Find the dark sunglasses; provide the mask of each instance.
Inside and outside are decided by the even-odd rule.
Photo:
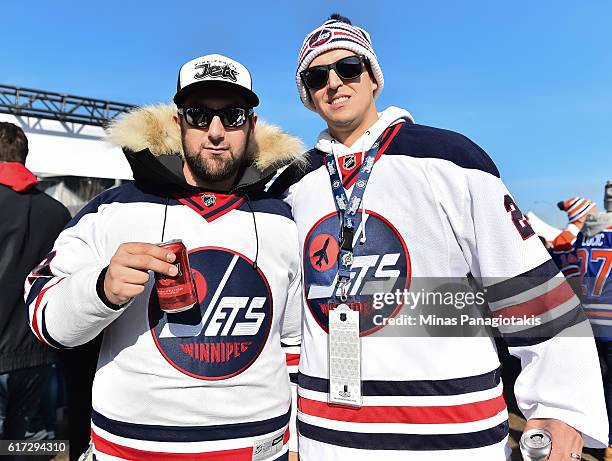
[[[219,116],[222,123],[225,128],[237,128],[243,126],[251,115],[253,115],[253,108],[231,107],[216,110],[203,107],[188,107],[186,108],[178,108],[178,113],[184,117],[188,125],[198,128],[207,128],[210,124],[215,116]]]
[[[369,59],[362,55],[352,55],[341,59],[331,64],[315,66],[303,70],[300,74],[302,80],[305,86],[309,89],[317,89],[323,86],[328,82],[330,69],[333,69],[340,78],[344,80],[350,80],[355,79],[361,75],[364,65],[369,63]]]

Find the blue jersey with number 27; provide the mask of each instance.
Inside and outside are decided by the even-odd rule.
[[[575,254],[584,277],[581,286],[581,297],[585,311],[591,322],[595,335],[599,340],[612,341],[612,227],[592,237],[585,237],[582,233],[578,236],[575,249]]]

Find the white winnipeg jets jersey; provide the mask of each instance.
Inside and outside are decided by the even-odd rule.
[[[298,381],[298,422],[300,458],[304,461],[334,460],[499,461],[507,458],[508,418],[495,343],[491,337],[407,336],[388,334],[389,328],[381,319],[399,319],[407,309],[401,304],[374,305],[376,290],[386,293],[407,290],[424,279],[473,277],[486,288],[488,310],[495,319],[525,318],[529,321],[499,328],[512,354],[521,358],[523,367],[515,388],[519,407],[527,418],[557,418],[581,431],[587,445],[607,446],[607,424],[600,372],[592,334],[579,302],[506,189],[493,162],[475,143],[456,133],[415,124],[407,112],[392,107],[381,114],[378,122],[349,148],[336,141],[325,131],[311,153],[308,168],[289,168],[278,179],[272,190],[284,193],[298,227],[304,281],[305,311]],[[346,407],[328,404],[330,382],[328,358],[328,312],[339,304],[336,295],[340,222],[330,181],[330,169],[338,168],[348,199],[359,185],[359,171],[372,168],[358,216],[361,222],[354,235],[352,273],[348,290],[349,306],[360,312],[362,407]],[[378,149],[373,167],[362,161],[376,140]],[[327,153],[334,154],[334,161],[326,162]]]
[[[249,197],[215,194],[163,196],[129,183],[101,194],[76,216],[58,238],[51,254],[28,278],[26,295],[32,330],[44,343],[58,348],[79,346],[104,332],[93,390],[92,438],[97,460],[114,459],[265,460],[282,459],[286,456],[291,395],[285,357],[280,340],[289,347],[298,347],[300,336],[301,277],[295,225],[285,202],[264,195]],[[187,249],[199,303],[183,313],[167,314],[160,310],[152,276],[143,293],[116,311],[102,302],[95,289],[98,278],[121,243],[132,242],[157,243],[181,238]],[[287,360],[296,361],[293,353]]]

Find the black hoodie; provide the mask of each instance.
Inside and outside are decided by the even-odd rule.
[[[52,363],[54,359],[54,352],[40,343],[30,330],[23,294],[26,276],[37,265],[51,249],[56,238],[70,218],[68,210],[60,203],[36,188],[34,176],[21,164],[0,163],[0,169],[6,174],[0,174],[0,209],[3,215],[0,225],[0,288],[2,292],[0,299],[0,373],[5,373],[13,370]],[[27,186],[28,174],[32,178]],[[10,165],[11,173],[7,172]]]

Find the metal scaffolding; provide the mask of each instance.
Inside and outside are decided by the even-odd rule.
[[[41,119],[57,120],[62,122],[105,127],[113,118],[134,108],[135,106],[127,104],[77,96],[11,86],[0,84],[0,113],[5,113],[17,116],[43,118]]]

